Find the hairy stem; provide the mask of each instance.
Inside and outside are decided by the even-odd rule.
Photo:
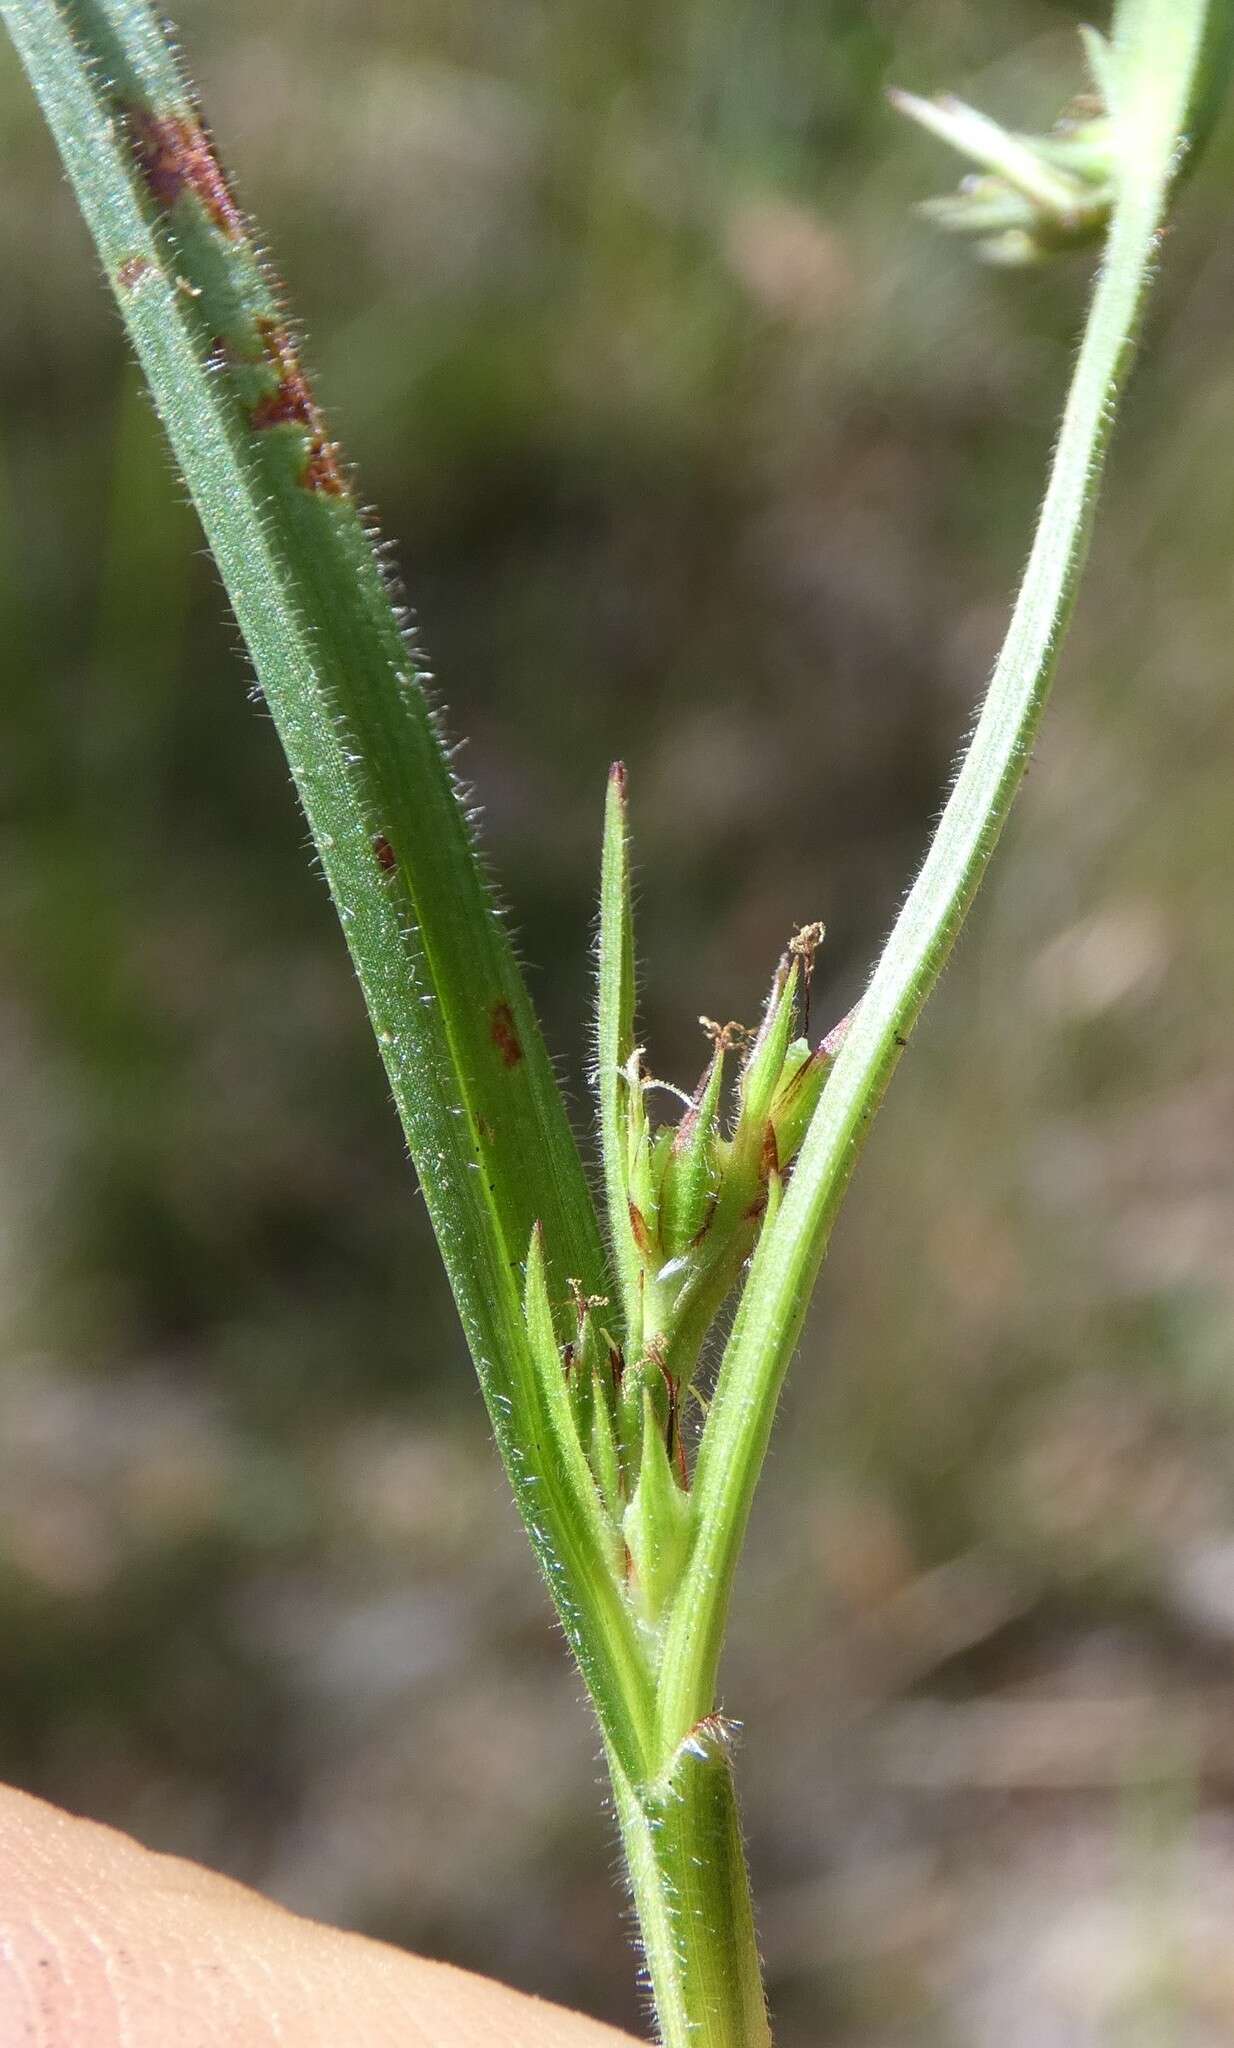
[[[768,2048],[771,2040],[731,1763],[720,1724],[709,1724],[692,1734],[663,1780],[646,1787],[633,1788],[616,1762],[610,1764],[615,1800],[663,2048]]]
[[[660,1688],[660,1737],[667,1751],[712,1708],[732,1581],[780,1390],[840,1202],[911,1029],[942,973],[1011,807],[1041,718],[1080,573],[1115,407],[1129,368],[1170,188],[1176,172],[1205,31],[1206,0],[1126,0],[1115,24],[1114,60],[1117,179],[1113,214],[1030,559],[979,721],[924,865],[894,927],[823,1093],[779,1214],[762,1236],[721,1368],[694,1475],[697,1532],[689,1565],[669,1623]]]

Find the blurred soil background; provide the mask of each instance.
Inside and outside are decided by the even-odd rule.
[[[0,1769],[23,1785],[235,1873],[291,1903],[635,2025],[639,2016],[594,1738],[514,1517],[344,953],[277,750],[33,104],[9,51],[0,52],[5,201],[0,229],[0,634],[5,656],[0,891]],[[181,27],[224,151],[286,274],[327,406],[390,535],[485,813],[485,837],[583,1124],[598,829],[609,757],[629,762],[640,867],[645,1036],[659,1071],[689,1085],[703,1061],[697,1014],[752,1019],[784,936],[808,917],[829,923],[814,1012],[824,1028],[852,1002],[922,847],[1005,622],[1071,361],[1090,265],[995,275],[912,219],[912,200],[951,186],[958,166],[886,112],[883,85],[956,89],[1025,126],[1047,121],[1081,81],[1070,6],[966,0],[347,0],[190,0]],[[841,1224],[787,1395],[741,1581],[725,1674],[781,2048],[1213,2048],[1234,2038],[1234,661],[1234,135],[1227,123],[1185,199],[1114,460],[1090,576],[1022,806],[963,948],[906,1060]]]

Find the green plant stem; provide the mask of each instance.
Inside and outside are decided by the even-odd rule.
[[[781,1386],[840,1202],[911,1029],[943,971],[1025,772],[1075,594],[1118,396],[1128,372],[1195,80],[1205,30],[1206,0],[1126,0],[1115,22],[1117,196],[1031,555],[980,718],[924,865],[898,918],[824,1090],[778,1216],[763,1233],[724,1357],[694,1473],[697,1534],[668,1626],[659,1693],[660,1741],[668,1751],[712,1709],[732,1581]]]
[[[731,1763],[719,1726],[701,1728],[683,1748],[672,1771],[659,1783],[635,1790],[614,1760],[609,1760],[615,1801],[663,2048],[760,2048],[771,2040]]]

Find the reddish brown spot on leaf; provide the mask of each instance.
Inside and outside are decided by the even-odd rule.
[[[136,108],[129,110],[129,120],[140,167],[157,206],[169,212],[186,193],[193,193],[217,229],[231,240],[243,239],[244,222],[204,128],[192,119],[175,116],[158,117],[146,109]]]
[[[119,286],[125,290],[131,290],[152,270],[152,266],[146,258],[140,255],[134,255],[120,264],[116,274]]]
[[[373,838],[372,845],[379,866],[384,874],[390,872],[396,867],[396,854],[385,836],[379,833]]]
[[[503,999],[493,1005],[490,1015],[490,1037],[506,1068],[513,1068],[521,1062],[524,1055],[514,1016],[509,1003]]]
[[[258,432],[282,425],[297,425],[308,436],[308,449],[299,482],[307,489],[341,496],[347,488],[337,460],[337,446],[326,435],[324,422],[286,326],[269,318],[257,322],[265,355],[276,376],[276,384],[249,411],[249,422]]]
[[[304,488],[333,496],[345,496],[346,486],[339,464],[337,444],[324,439],[314,443],[300,476],[300,483]]]
[[[269,320],[260,323],[264,352],[277,377],[276,385],[250,408],[249,417],[253,428],[260,430],[284,424],[296,424],[310,429],[314,426],[316,409],[312,394],[286,328]]]

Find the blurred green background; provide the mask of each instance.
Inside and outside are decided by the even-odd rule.
[[[595,1741],[514,1518],[343,950],[276,745],[26,86],[1,50],[0,641],[5,653],[0,889],[0,1769],[23,1785],[249,1879],[295,1905],[638,2024]],[[829,922],[815,1015],[826,1026],[852,1001],[920,852],[1004,625],[1074,347],[1088,268],[994,275],[912,219],[911,201],[952,184],[956,166],[885,110],[883,85],[956,89],[1024,125],[1048,120],[1081,81],[1068,6],[971,0],[348,0],[185,0],[179,20],[224,152],[285,273],[329,410],[390,535],[486,816],[485,837],[583,1124],[597,839],[607,761],[630,763],[640,866],[645,1035],[659,1071],[689,1084],[702,1062],[697,1013],[751,1018],[785,934],[808,917]],[[1020,811],[964,946],[905,1064],[846,1211],[788,1392],[738,1594],[723,1702],[745,1725],[741,1783],[782,2048],[1226,2044],[1234,2031],[1234,830],[1234,357],[1233,133],[1226,123],[1173,230],[1077,622]]]

